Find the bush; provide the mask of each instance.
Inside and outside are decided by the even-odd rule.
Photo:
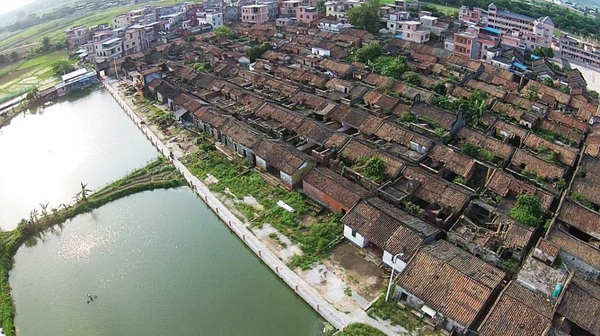
[[[532,194],[522,194],[517,197],[517,201],[513,207],[510,211],[510,217],[523,225],[530,227],[537,227],[539,223],[542,212],[540,206],[539,198]]]
[[[365,324],[359,323],[350,324],[346,329],[336,334],[342,336],[385,336],[385,333],[375,328]]]

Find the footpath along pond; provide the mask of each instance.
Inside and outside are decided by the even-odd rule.
[[[300,299],[250,252],[188,187],[145,192],[116,201],[66,223],[62,228],[31,245],[21,247],[16,256],[11,282],[17,312],[16,324],[19,335],[301,335],[320,335],[324,325],[318,315]],[[97,90],[77,100],[62,102],[47,108],[42,115],[30,115],[18,118],[0,131],[0,155],[19,152],[12,147],[19,147],[28,153],[18,158],[35,157],[28,164],[37,163],[35,169],[14,167],[10,160],[0,168],[0,222],[3,229],[12,227],[6,224],[28,216],[30,210],[40,203],[70,203],[82,180],[94,188],[118,178],[156,156],[156,151],[104,90]],[[20,191],[21,198],[10,198],[10,193],[19,185],[27,186],[29,193]],[[87,303],[87,293],[99,296],[93,302]],[[62,145],[75,148],[68,156]],[[40,193],[36,191],[32,178],[40,185]],[[20,122],[28,122],[37,127],[33,129]],[[28,176],[33,173],[42,174],[45,178]],[[47,164],[40,164],[39,158],[44,158]],[[56,132],[42,133],[47,128]],[[4,177],[8,171],[12,178]],[[17,124],[18,130],[10,129]]]

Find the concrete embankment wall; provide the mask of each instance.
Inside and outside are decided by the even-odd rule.
[[[274,254],[248,229],[246,224],[242,223],[216,196],[212,194],[206,185],[192,174],[180,161],[175,158],[171,162],[185,178],[194,191],[220,218],[259,258],[309,305],[338,330],[344,329],[349,322],[345,314],[338,311],[304,280],[289,268]],[[169,158],[170,151],[154,132],[142,123],[140,119],[129,104],[119,95],[107,81],[102,81],[104,86],[130,118],[135,122],[137,126],[153,144],[163,156]]]

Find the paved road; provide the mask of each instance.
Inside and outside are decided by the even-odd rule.
[[[343,330],[348,324],[358,322],[368,324],[379,329],[389,335],[397,335],[398,333],[385,323],[369,317],[363,310],[359,309],[349,315],[339,311],[328,302],[313,288],[303,279],[294,272],[262,243],[248,228],[248,224],[241,221],[215,196],[211,193],[207,186],[190,172],[176,157],[171,162],[185,178],[196,193],[246,245],[276,274],[326,320],[339,330]],[[104,81],[104,85],[119,104],[147,137],[165,157],[169,158],[170,151],[155,133],[147,127],[135,113],[130,103],[123,99],[112,86],[119,82],[111,81]]]

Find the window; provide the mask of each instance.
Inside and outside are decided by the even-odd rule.
[[[352,236],[352,237],[356,238],[357,234],[357,231],[353,229],[352,230],[351,234]]]

